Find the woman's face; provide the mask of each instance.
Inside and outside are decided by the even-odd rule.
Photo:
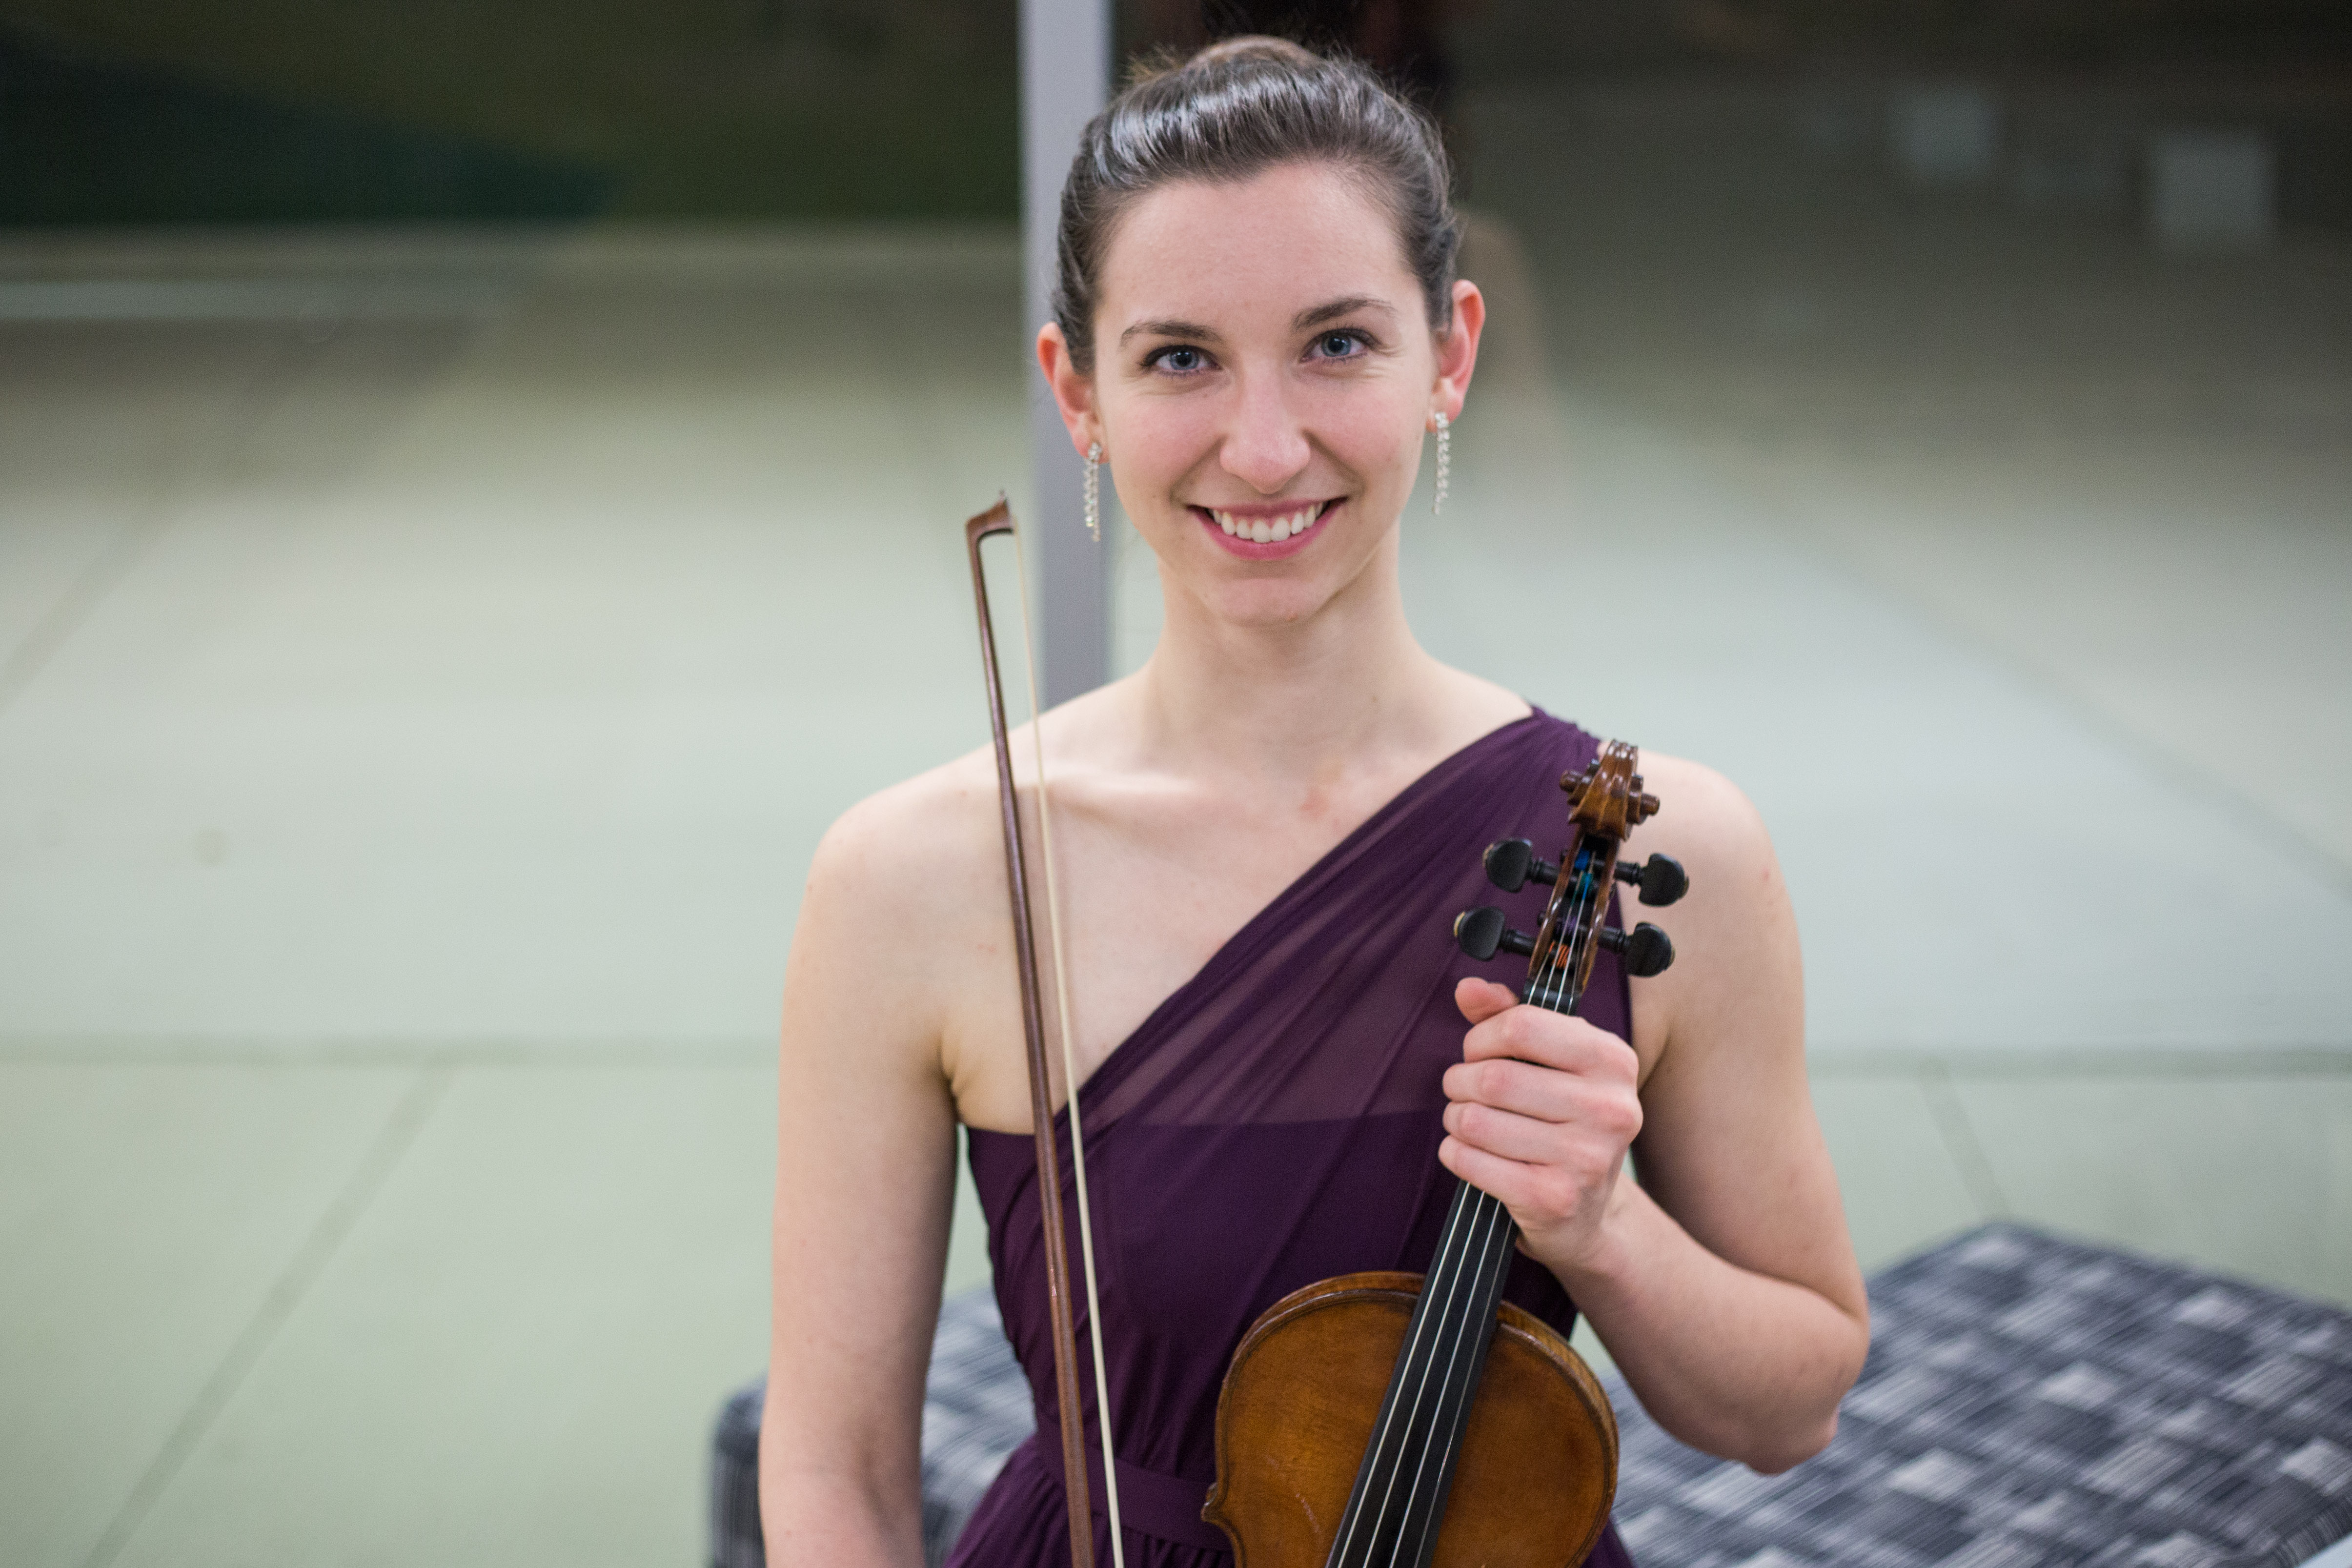
[[[1312,615],[1354,582],[1393,534],[1435,413],[1459,415],[1484,310],[1474,286],[1456,284],[1454,324],[1444,340],[1434,336],[1390,216],[1348,172],[1329,163],[1292,163],[1240,184],[1174,183],[1139,197],[1118,222],[1102,262],[1097,295],[1096,363],[1090,378],[1074,372],[1054,326],[1041,335],[1040,354],[1079,450],[1100,440],[1124,510],[1159,556],[1162,572],[1218,617],[1252,626],[1293,622]]]

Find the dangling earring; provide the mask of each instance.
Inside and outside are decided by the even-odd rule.
[[[1097,440],[1090,444],[1087,453],[1084,487],[1084,506],[1086,524],[1094,541],[1099,542],[1101,538],[1099,487],[1099,469],[1104,449]]]
[[[1437,437],[1437,447],[1433,507],[1433,516],[1440,513],[1447,495],[1450,467],[1450,420],[1445,413],[1437,410],[1433,416]]]

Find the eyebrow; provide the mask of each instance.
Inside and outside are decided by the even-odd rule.
[[[1148,335],[1214,342],[1219,337],[1213,329],[1200,323],[1170,319],[1139,321],[1122,331],[1119,341],[1122,344],[1137,335]]]
[[[1355,296],[1339,299],[1300,312],[1293,320],[1294,330],[1301,331],[1362,310],[1370,310],[1391,316],[1396,312],[1386,301],[1370,296]]]
[[[1395,310],[1387,301],[1372,296],[1347,296],[1303,310],[1293,318],[1293,331],[1302,331],[1365,310],[1393,317]],[[1219,334],[1202,323],[1173,319],[1160,319],[1136,322],[1121,332],[1119,342],[1123,344],[1139,334],[1213,342],[1219,341]]]

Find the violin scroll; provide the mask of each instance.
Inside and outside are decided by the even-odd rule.
[[[1561,1012],[1574,1011],[1598,952],[1617,953],[1629,978],[1649,978],[1664,971],[1675,960],[1674,945],[1664,930],[1645,921],[1626,931],[1603,925],[1612,888],[1621,883],[1633,889],[1643,904],[1654,908],[1673,904],[1688,891],[1689,876],[1671,856],[1653,853],[1643,864],[1618,861],[1625,835],[1657,813],[1661,803],[1644,789],[1634,747],[1612,741],[1586,768],[1562,775],[1569,805],[1568,839],[1557,861],[1541,858],[1528,838],[1505,838],[1487,847],[1483,862],[1487,879],[1506,892],[1518,891],[1532,880],[1550,888],[1540,926],[1532,936],[1510,928],[1501,909],[1483,907],[1464,912],[1454,924],[1456,942],[1470,957],[1484,962],[1505,951],[1530,959],[1527,1001]]]
[[[1638,758],[1637,749],[1626,743],[1613,741],[1605,744],[1601,753],[1580,773],[1564,773],[1560,786],[1569,795],[1571,817],[1593,831],[1618,841],[1655,814],[1661,806],[1657,797],[1644,792],[1642,775],[1633,771]]]

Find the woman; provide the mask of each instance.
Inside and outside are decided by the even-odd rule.
[[[1249,1321],[1297,1285],[1355,1268],[1424,1268],[1455,1175],[1503,1199],[1525,1235],[1508,1294],[1563,1331],[1584,1311],[1649,1412],[1687,1443],[1771,1471],[1820,1449],[1867,1347],[1865,1300],[1803,1076],[1801,981],[1792,920],[1765,830],[1737,789],[1699,765],[1643,753],[1661,812],[1625,848],[1679,857],[1695,890],[1656,915],[1685,960],[1633,987],[1605,960],[1577,1018],[1520,1005],[1445,942],[1446,920],[1480,890],[1476,850],[1495,836],[1561,833],[1560,773],[1592,755],[1592,737],[1420,650],[1401,608],[1398,533],[1426,433],[1461,416],[1485,316],[1478,289],[1451,276],[1456,228],[1434,132],[1360,68],[1265,39],[1231,41],[1129,89],[1090,128],[1064,194],[1057,313],[1036,349],[1076,447],[1107,461],[1126,514],[1160,563],[1163,637],[1140,672],[1055,710],[1045,725],[1072,1021],[1090,1164],[1129,1563],[1203,1565],[1226,1560],[1197,1508],[1214,1469],[1212,1424],[1222,1368]],[[1020,1019],[991,761],[980,752],[881,794],[845,816],[817,852],[789,966],[784,1008],[774,1337],[761,1464],[772,1563],[908,1565],[919,1560],[919,1416],[949,1223],[956,1123],[966,1124],[1008,1331],[1050,1421],[1054,1406]],[[1066,1563],[1057,1449],[1051,1431],[1015,1453],[956,1550],[970,1563]],[[1612,1531],[1592,1560],[1625,1561]]]

